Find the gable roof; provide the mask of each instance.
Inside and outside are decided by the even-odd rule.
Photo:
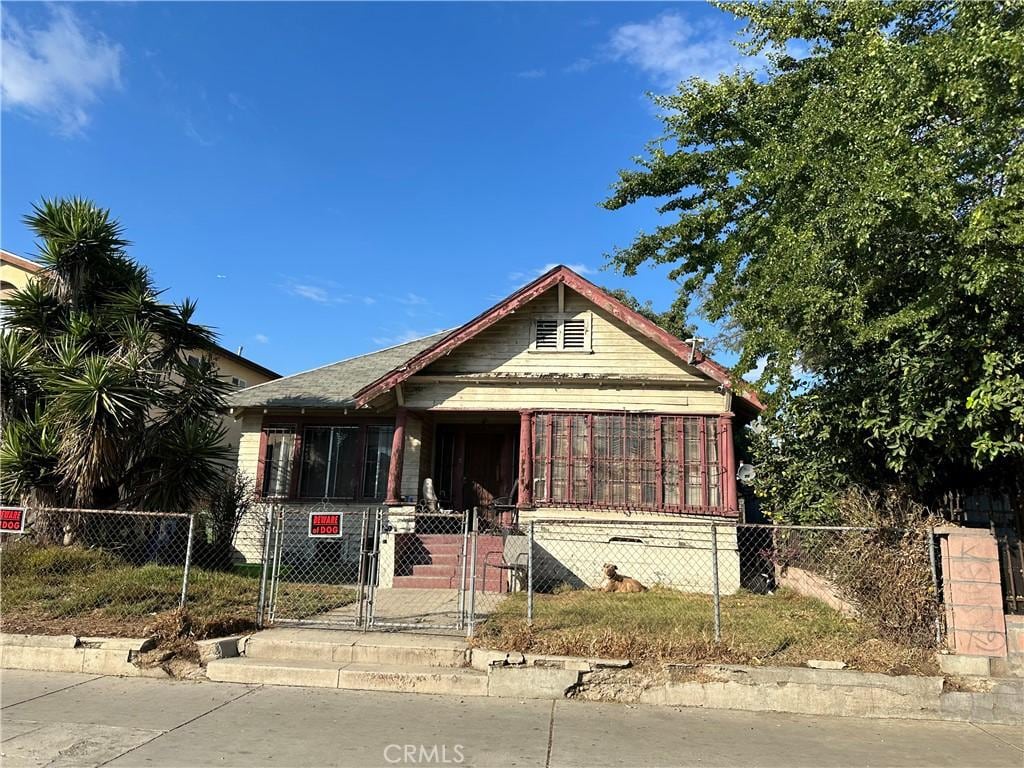
[[[21,269],[24,271],[34,273],[42,270],[41,266],[35,262],[24,258],[4,249],[0,249],[0,263],[6,263]]]
[[[692,347],[629,308],[600,288],[562,264],[550,270],[497,304],[453,331],[442,336],[433,343],[384,374],[359,389],[353,397],[357,405],[362,405],[390,390],[430,364],[555,286],[564,284],[687,365],[694,367],[727,389],[731,389],[733,382],[727,369],[698,352],[694,353]],[[743,402],[757,411],[764,409],[755,391],[745,389],[736,393]]]
[[[440,333],[281,378],[231,393],[226,399],[228,406],[236,407],[355,407],[354,394],[390,372],[400,368],[407,361],[450,334],[447,330]]]

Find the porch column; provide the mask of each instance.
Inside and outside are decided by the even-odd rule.
[[[405,432],[407,417],[407,409],[403,406],[399,406],[396,411],[395,423],[387,482],[387,487],[385,505],[401,505],[401,483],[403,466],[405,439]]]
[[[533,411],[523,409],[520,413],[519,460],[519,475],[518,506],[522,508],[533,508],[532,492],[533,458],[533,434],[532,427]]]
[[[736,469],[736,462],[733,432],[733,419],[734,415],[731,411],[720,415],[719,419],[720,439],[719,443],[721,456],[720,461],[723,472],[722,502],[726,511],[734,512],[738,511]]]

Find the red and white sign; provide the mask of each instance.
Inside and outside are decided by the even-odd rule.
[[[23,533],[25,528],[25,508],[21,507],[0,507],[0,533]]]
[[[310,512],[309,519],[308,536],[315,538],[339,538],[342,534],[342,513]]]

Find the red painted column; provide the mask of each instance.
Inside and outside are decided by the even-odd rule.
[[[533,508],[532,490],[533,470],[533,434],[532,425],[533,411],[523,410],[520,414],[519,461],[519,483],[518,504],[519,508]]]
[[[722,468],[722,499],[724,508],[728,513],[738,513],[736,470],[736,461],[733,432],[733,412],[727,412],[719,416],[720,440],[720,464]]]
[[[407,409],[403,406],[399,406],[396,411],[395,422],[387,483],[387,490],[385,504],[390,505],[402,505],[401,492],[401,481],[403,466]]]

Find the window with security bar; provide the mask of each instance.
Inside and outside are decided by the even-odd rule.
[[[577,413],[537,413],[534,420],[533,499],[538,504],[700,513],[722,511],[723,503],[718,417],[709,416],[682,416],[639,414]]]

